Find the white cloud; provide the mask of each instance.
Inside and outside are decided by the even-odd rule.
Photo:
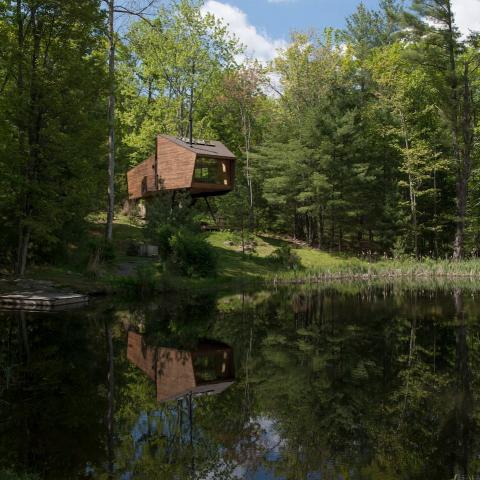
[[[471,31],[480,31],[480,0],[452,0],[453,10],[454,10],[456,23],[459,27],[463,35],[467,35]]]
[[[208,0],[201,9],[205,12],[208,12],[223,20],[225,24],[228,24],[231,32],[237,36],[239,40],[246,48],[246,57],[253,58],[265,62],[273,59],[276,55],[278,49],[285,48],[287,44],[285,40],[281,39],[272,39],[267,34],[259,32],[255,26],[250,23],[246,14],[237,7],[217,0]]]

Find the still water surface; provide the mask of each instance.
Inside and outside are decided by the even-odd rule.
[[[139,303],[116,299],[95,303],[86,309],[52,313],[0,312],[0,470],[29,474],[38,479],[112,478],[125,480],[134,479],[423,479],[480,478],[480,465],[478,384],[480,377],[480,287],[410,287],[397,284],[377,286],[348,285],[232,293],[170,295]]]

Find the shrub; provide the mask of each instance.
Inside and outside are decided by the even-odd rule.
[[[100,274],[101,266],[106,263],[111,264],[115,258],[115,250],[112,242],[109,242],[99,238],[95,238],[89,242],[87,249],[88,253],[87,266],[87,272],[94,278]]]
[[[157,273],[155,267],[148,265],[137,267],[135,274],[134,281],[135,287],[139,295],[142,296],[150,294],[154,292],[156,287],[156,281]]]
[[[110,263],[114,261],[115,257],[115,251],[113,243],[105,240],[101,238],[96,238],[89,241],[88,248],[90,260],[95,259],[100,263]]]
[[[151,295],[156,291],[162,289],[161,280],[155,267],[151,265],[141,265],[136,268],[135,275],[114,277],[111,280],[116,289],[119,289],[126,293],[141,297]]]
[[[175,234],[177,230],[170,224],[166,224],[161,226],[157,229],[156,236],[159,252],[159,256],[162,260],[166,261],[170,256],[172,252],[172,248],[170,243],[172,238]]]
[[[273,263],[282,267],[288,270],[298,270],[302,268],[300,257],[292,249],[290,245],[286,244],[273,251],[270,255],[270,259]]]
[[[177,271],[181,274],[189,277],[196,276],[204,277],[216,274],[217,261],[215,253],[210,244],[202,237],[185,230],[180,230],[171,237],[170,242],[171,253],[169,257],[169,266]]]

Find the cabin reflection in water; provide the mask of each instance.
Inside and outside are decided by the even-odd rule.
[[[232,348],[220,342],[203,342],[193,351],[185,351],[172,348],[154,347],[146,345],[143,335],[129,330],[128,335],[127,358],[134,364],[143,371],[156,383],[157,401],[162,402],[177,399],[189,394],[197,395],[204,394],[217,394],[222,392],[234,383],[234,365]]]

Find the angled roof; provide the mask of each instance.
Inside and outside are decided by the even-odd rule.
[[[192,145],[187,141],[168,135],[158,135],[161,137],[168,139],[168,140],[193,152],[200,156],[206,156],[214,158],[235,159],[235,155],[224,145],[220,142],[216,141],[200,142],[196,141]]]

